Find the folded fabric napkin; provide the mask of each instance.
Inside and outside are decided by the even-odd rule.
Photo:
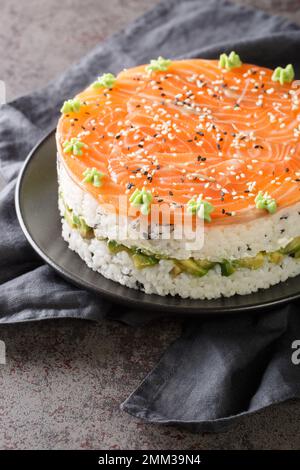
[[[106,42],[100,45],[79,63],[44,89],[11,102],[0,109],[0,170],[7,182],[0,194],[0,322],[5,323],[61,317],[77,317],[97,320],[108,316],[134,325],[141,322],[141,312],[125,311],[90,293],[68,284],[40,260],[27,243],[17,222],[14,206],[14,194],[16,178],[25,157],[36,142],[56,124],[62,102],[87,85],[100,74],[107,71],[117,72],[123,68],[146,62],[159,55],[170,57],[196,57],[217,58],[222,51],[236,50],[245,61],[273,67],[293,63],[299,78],[300,28],[279,17],[272,17],[262,12],[247,9],[220,0],[167,0]],[[291,362],[292,342],[300,337],[299,303],[295,303],[271,312],[255,315],[246,314],[230,318],[214,318],[185,322],[183,335],[167,351],[157,366],[121,407],[128,412],[151,422],[188,424],[198,431],[217,431],[239,416],[287,399],[300,396],[300,368]]]

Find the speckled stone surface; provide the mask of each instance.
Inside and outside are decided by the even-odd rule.
[[[7,365],[0,365],[0,449],[71,449],[249,449],[300,449],[300,402],[293,401],[269,408],[241,420],[226,432],[219,434],[192,434],[182,429],[146,424],[120,411],[118,406],[139,383],[156,362],[164,350],[180,333],[180,322],[161,321],[145,327],[134,328],[107,321],[98,324],[76,320],[58,320],[24,324],[0,326],[0,340],[5,341],[7,350]],[[26,7],[18,0],[3,0],[1,8],[0,50],[1,54],[0,80],[5,80],[7,84],[8,100],[45,84],[98,43],[156,3],[158,0],[112,0],[108,2],[96,0],[26,0]],[[254,5],[272,12],[283,14],[300,23],[300,0],[238,0],[237,3]]]

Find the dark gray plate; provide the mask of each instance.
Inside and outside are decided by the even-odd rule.
[[[67,248],[67,245],[61,237],[61,225],[57,205],[56,148],[53,131],[35,147],[26,160],[18,180],[16,191],[16,206],[18,218],[26,238],[37,253],[53,268],[65,278],[75,284],[90,290],[115,302],[154,311],[167,312],[175,314],[225,314],[249,311],[256,311],[280,305],[300,297],[300,281],[299,276],[268,289],[246,296],[236,296],[214,300],[192,300],[182,299],[178,297],[150,295],[124,287],[104,277],[88,268],[78,255]]]

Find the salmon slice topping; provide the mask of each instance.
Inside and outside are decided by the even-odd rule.
[[[158,206],[167,204],[170,208],[184,209],[197,200],[204,201],[210,208],[209,223],[239,223],[269,214],[256,203],[258,196],[265,193],[277,209],[290,206],[300,201],[300,117],[299,100],[300,86],[294,81],[287,83],[273,76],[273,70],[246,63],[223,69],[217,60],[194,59],[168,62],[161,70],[156,64],[149,68],[145,65],[122,71],[115,77],[109,74],[66,103],[57,127],[57,140],[58,152],[72,178],[86,191],[90,193],[102,204],[118,205],[118,196],[126,196],[129,207],[134,193],[140,197],[145,211],[145,203]]]

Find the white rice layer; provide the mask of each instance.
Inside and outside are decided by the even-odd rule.
[[[261,251],[275,251],[285,246],[294,238],[300,235],[300,203],[285,209],[278,210],[274,215],[267,214],[255,220],[241,224],[217,225],[205,225],[204,246],[191,250],[187,246],[186,239],[179,240],[172,238],[168,240],[158,239],[156,230],[147,232],[148,239],[136,239],[135,235],[139,227],[136,221],[128,223],[130,233],[129,240],[118,239],[118,227],[127,223],[127,219],[117,218],[113,215],[105,213],[99,203],[87,192],[82,189],[70,176],[58,156],[58,174],[60,191],[67,206],[77,214],[83,216],[87,224],[93,228],[97,238],[106,238],[117,241],[129,247],[135,246],[147,251],[157,254],[184,259],[192,257],[196,259],[205,259],[215,261],[225,259],[229,260],[254,256]],[[232,280],[225,282],[222,278],[222,283],[231,285]],[[272,266],[272,272],[277,272],[279,268]],[[256,277],[256,271],[250,275]],[[164,229],[160,225],[159,229]]]
[[[95,238],[88,240],[82,238],[78,230],[70,228],[66,221],[62,218],[63,230],[63,237],[68,244],[70,249],[78,253],[90,268],[108,278],[128,287],[142,290],[148,294],[169,295],[173,296],[177,294],[183,298],[204,299],[211,299],[223,296],[227,297],[237,294],[248,294],[262,288],[267,288],[282,281],[300,274],[300,261],[286,255],[280,265],[273,264],[267,261],[262,267],[256,270],[241,268],[228,277],[222,276],[218,265],[210,271],[203,277],[198,277],[185,273],[181,273],[177,277],[173,277],[170,272],[175,264],[169,260],[161,260],[157,265],[139,270],[134,265],[130,256],[124,251],[112,255],[107,247],[107,243]]]

